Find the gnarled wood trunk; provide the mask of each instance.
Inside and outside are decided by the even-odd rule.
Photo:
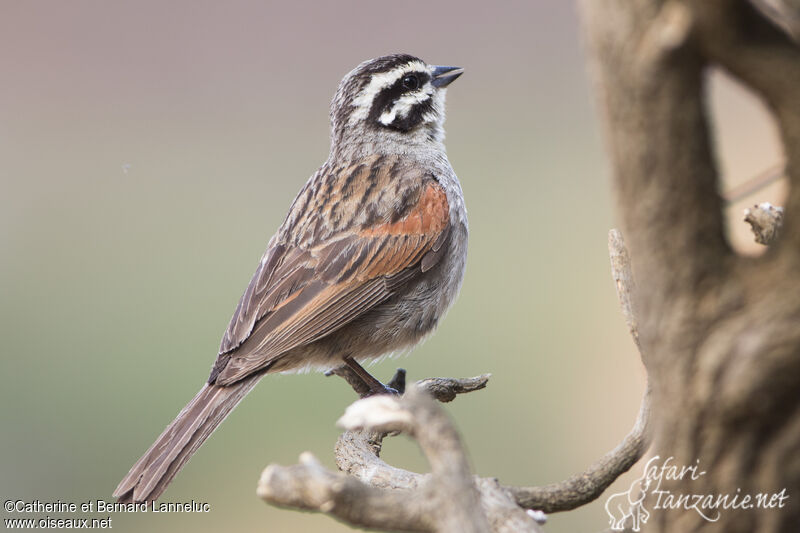
[[[637,304],[641,345],[653,393],[653,454],[678,466],[698,466],[696,476],[688,472],[680,479],[652,479],[645,505],[651,514],[645,530],[670,532],[705,531],[800,531],[800,50],[797,43],[744,0],[582,0],[586,36],[603,113],[622,228],[628,242],[638,287]],[[711,133],[706,114],[704,87],[707,68],[721,66],[764,98],[777,120],[787,158],[787,174],[791,184],[783,230],[765,255],[756,259],[739,256],[727,244]],[[715,508],[711,500],[698,500],[694,495],[728,498],[739,502],[738,509]],[[691,497],[676,509],[662,509],[681,495]],[[751,506],[742,502],[748,494]]]

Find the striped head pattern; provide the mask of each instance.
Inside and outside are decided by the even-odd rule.
[[[460,68],[428,65],[420,59],[406,54],[395,54],[366,61],[347,74],[340,84],[331,106],[332,136],[333,145],[366,140],[374,145],[377,139],[383,138],[388,142],[416,144],[427,142],[441,143],[444,137],[443,124],[445,116],[444,105],[446,87],[464,71]]]

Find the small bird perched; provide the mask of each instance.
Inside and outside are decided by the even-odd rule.
[[[123,502],[155,501],[202,443],[265,374],[312,368],[326,370],[346,365],[353,369],[374,394],[388,390],[358,363],[414,345],[432,330],[458,295],[465,268],[468,234],[466,211],[460,184],[445,154],[443,125],[446,87],[464,71],[458,67],[431,66],[411,55],[396,54],[365,61],[344,77],[331,104],[331,147],[328,159],[302,188],[269,245],[238,305],[221,342],[219,354],[207,382],[118,485],[113,495]]]

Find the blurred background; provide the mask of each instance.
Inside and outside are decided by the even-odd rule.
[[[600,123],[586,69],[576,9],[572,2],[319,2],[107,1],[0,2],[0,375],[0,498],[80,501],[110,498],[116,484],[206,379],[224,329],[268,241],[297,191],[328,155],[328,104],[341,77],[362,60],[392,52],[410,52],[432,63],[465,66],[466,72],[448,93],[447,148],[466,195],[471,231],[467,273],[460,299],[432,338],[406,358],[384,361],[370,369],[385,380],[401,365],[411,377],[493,375],[489,387],[446,406],[463,434],[475,472],[511,484],[546,484],[580,471],[617,444],[633,424],[646,378],[619,311],[607,259],[606,236],[615,219]],[[255,495],[256,480],[267,463],[291,464],[307,449],[333,467],[334,423],[355,396],[341,379],[312,375],[267,377],[236,410],[172,484],[163,501],[209,501],[213,511],[203,514],[113,514],[112,527],[119,531],[347,531],[329,517],[270,508]],[[709,87],[726,189],[781,162],[773,125],[758,101],[723,76],[715,73]],[[581,510],[549,516],[548,532],[598,531],[607,524],[603,498]],[[758,201],[781,202],[781,182],[727,209],[734,244],[746,253],[758,253],[741,220],[741,208]],[[402,437],[387,440],[383,457],[399,467],[427,469],[414,443]],[[624,490],[633,478],[625,477],[611,489]]]

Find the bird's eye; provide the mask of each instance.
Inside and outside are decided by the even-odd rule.
[[[419,78],[415,75],[406,75],[402,80],[402,85],[404,89],[411,90],[416,90],[419,86]]]

